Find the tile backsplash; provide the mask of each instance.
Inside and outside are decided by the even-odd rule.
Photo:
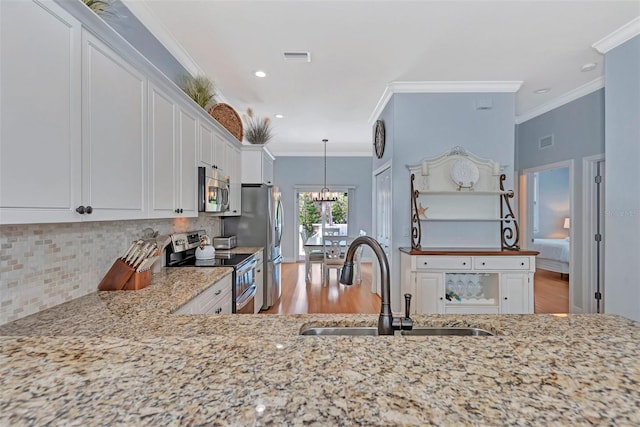
[[[90,222],[50,224],[0,225],[0,325],[96,291],[98,284],[109,269],[116,258],[122,254],[133,240],[141,237],[145,228],[152,228],[161,234],[202,229],[214,237],[220,234],[221,218],[201,215],[197,218],[184,218],[157,220]]]

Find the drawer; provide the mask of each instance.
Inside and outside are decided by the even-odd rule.
[[[416,256],[416,269],[421,270],[470,270],[472,263],[470,257],[442,256]]]
[[[196,296],[173,313],[177,314],[205,314],[225,293],[232,291],[231,274],[223,278]]]
[[[476,257],[474,260],[474,270],[530,270],[530,259],[527,257],[507,256],[509,257]]]

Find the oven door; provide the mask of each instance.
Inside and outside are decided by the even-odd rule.
[[[255,284],[254,284],[243,292],[240,296],[236,298],[235,305],[235,313],[240,314],[254,314],[255,294],[256,296],[257,288]]]

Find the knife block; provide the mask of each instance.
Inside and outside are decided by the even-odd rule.
[[[125,287],[135,271],[135,269],[118,257],[97,288],[101,291],[121,290]]]
[[[145,271],[133,273],[123,288],[123,290],[138,290],[142,289],[146,287],[150,284],[151,278],[151,270],[145,270]]]

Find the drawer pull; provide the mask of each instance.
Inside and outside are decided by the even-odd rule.
[[[526,264],[523,262],[521,262],[521,266],[524,266]]]
[[[425,265],[429,264],[425,261],[424,264]]]
[[[483,266],[487,264],[484,262],[483,261],[481,265],[483,265]]]
[[[217,290],[215,293],[216,296],[220,294],[222,291],[223,290]]]
[[[465,266],[466,266],[466,262],[463,262],[462,265]]]

